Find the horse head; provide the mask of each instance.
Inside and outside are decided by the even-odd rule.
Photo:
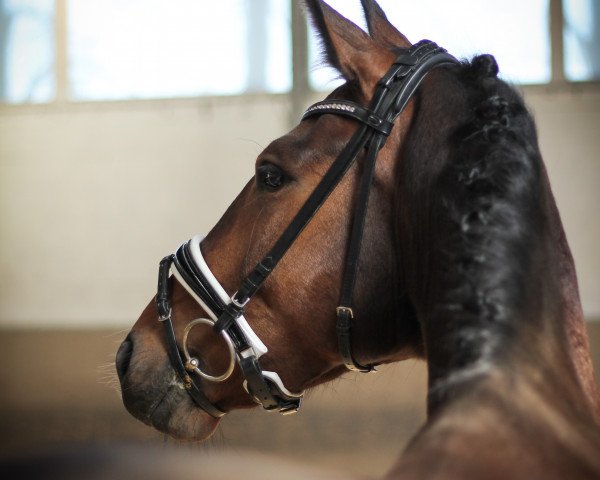
[[[175,256],[165,259],[158,301],[167,300],[162,316],[169,314],[167,336],[154,300],[143,312],[117,354],[117,365],[125,405],[135,417],[175,437],[203,439],[212,434],[222,413],[263,403],[264,407],[292,411],[302,391],[336,377],[351,368],[370,370],[373,366],[421,354],[420,332],[412,308],[402,293],[394,241],[394,175],[413,113],[411,102],[377,130],[368,125],[369,106],[383,77],[401,53],[409,51],[411,44],[389,23],[375,2],[363,1],[370,35],[318,0],[305,2],[322,41],[327,60],[347,80],[322,102],[312,107],[294,130],[272,142],[255,160],[255,174],[207,236],[193,239]],[[367,158],[373,136],[380,140],[370,172]],[[351,158],[345,152],[362,129],[369,133],[356,142]],[[269,253],[283,242],[275,269]],[[254,291],[238,302],[228,302],[254,286]],[[209,283],[207,298],[198,298],[203,283]],[[340,309],[340,298],[345,292],[351,305]],[[344,340],[339,339],[340,322],[346,321]],[[338,158],[347,155],[346,164],[335,167]],[[362,202],[364,213],[354,215]],[[242,361],[255,364],[240,369]],[[245,346],[250,359],[239,351]],[[176,275],[168,279],[169,268]]]
[[[499,67],[489,54],[461,64],[431,41],[412,44],[390,24],[374,0],[363,0],[369,35],[319,0],[305,1],[329,62],[346,81],[325,100],[310,107],[297,127],[268,146],[256,159],[255,174],[206,238],[195,237],[160,262],[158,294],[142,314],[116,355],[125,406],[134,416],[173,436],[201,440],[209,437],[226,411],[258,405],[287,414],[298,408],[303,391],[352,370],[369,371],[377,365],[427,353],[429,372],[429,411],[433,413],[461,394],[472,392],[474,383],[498,373],[510,380],[527,372],[536,380],[546,364],[568,379],[569,403],[600,412],[572,260],[539,151],[535,125],[518,93],[497,77]]]

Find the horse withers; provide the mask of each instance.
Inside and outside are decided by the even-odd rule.
[[[429,366],[428,420],[391,474],[414,478],[593,478],[600,473],[599,399],[594,381],[573,263],[540,154],[533,120],[515,90],[497,78],[498,68],[492,56],[485,55],[460,63],[430,41],[412,44],[390,24],[375,1],[363,0],[369,35],[319,0],[306,1],[329,62],[347,81],[324,100],[310,108],[298,126],[269,145],[256,159],[256,173],[205,239],[195,238],[162,261],[157,299],[143,313],[116,356],[125,405],[134,416],[175,437],[201,440],[210,436],[225,412],[258,404],[287,413],[298,408],[302,391],[352,370],[371,370],[374,365],[424,356]]]

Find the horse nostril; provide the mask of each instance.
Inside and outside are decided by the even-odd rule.
[[[123,341],[118,350],[116,356],[116,369],[120,380],[122,381],[128,369],[130,362],[133,350],[133,342],[131,339],[131,335],[130,333],[124,341]]]

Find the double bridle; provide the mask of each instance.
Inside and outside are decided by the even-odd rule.
[[[336,309],[338,346],[345,365],[350,371],[371,372],[375,365],[362,365],[352,356],[351,337],[353,317],[352,300],[361,247],[363,230],[377,155],[392,130],[394,122],[403,110],[426,74],[433,68],[442,64],[457,64],[457,60],[431,41],[424,40],[414,45],[398,57],[387,72],[379,81],[373,98],[368,108],[347,100],[326,100],[312,105],[303,115],[302,120],[324,114],[342,115],[357,120],[361,125],[329,169],[291,222],[269,251],[244,280],[237,292],[229,296],[210,270],[202,255],[200,247],[202,237],[197,236],[181,246],[176,253],[165,257],[160,264],[156,302],[159,318],[165,328],[169,357],[173,367],[189,393],[198,406],[214,417],[222,417],[225,413],[210,402],[192,377],[194,373],[207,381],[220,382],[230,377],[237,362],[245,378],[244,387],[254,400],[268,410],[286,414],[298,411],[303,393],[294,393],[286,389],[277,373],[263,370],[258,359],[268,351],[244,318],[245,307],[348,170],[362,150],[366,148],[366,157],[357,199],[344,272],[339,305]],[[209,375],[203,370],[199,360],[191,356],[186,344],[190,330],[200,324],[208,325],[221,335],[230,353],[230,361],[225,372],[219,375]],[[169,271],[209,315],[211,319],[199,318],[189,323],[184,330],[181,353],[178,346],[171,318]]]

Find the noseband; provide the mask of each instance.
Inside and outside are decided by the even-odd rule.
[[[164,324],[171,364],[187,390],[198,406],[214,417],[222,417],[225,413],[209,401],[191,374],[208,381],[221,382],[230,377],[237,362],[245,378],[244,387],[254,400],[268,410],[285,414],[297,411],[303,394],[288,391],[277,373],[263,370],[258,359],[268,351],[244,318],[245,307],[348,170],[362,150],[366,148],[365,163],[357,198],[349,245],[347,252],[339,305],[336,309],[338,345],[345,366],[350,370],[364,372],[372,371],[375,365],[361,365],[352,355],[351,339],[352,323],[354,317],[352,300],[361,247],[363,230],[377,155],[392,130],[394,122],[403,110],[425,76],[431,69],[439,65],[460,63],[432,41],[424,40],[414,45],[398,57],[388,71],[379,81],[372,100],[368,108],[347,100],[326,100],[312,105],[303,115],[302,120],[325,114],[341,115],[358,121],[360,126],[291,222],[268,253],[245,278],[237,292],[229,296],[210,270],[202,255],[200,247],[201,237],[197,236],[181,246],[176,253],[165,257],[160,264],[156,302],[160,321]],[[187,349],[187,337],[192,328],[202,324],[210,325],[222,337],[229,351],[230,361],[225,371],[218,375],[209,375]],[[183,356],[178,346],[171,316],[169,271],[202,307],[211,319],[197,319],[188,324],[184,331],[182,344]]]

